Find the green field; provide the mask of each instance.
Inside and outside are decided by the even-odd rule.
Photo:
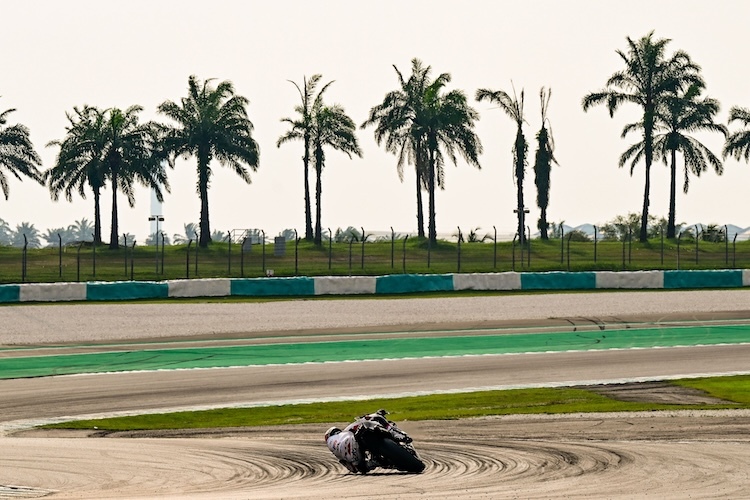
[[[454,273],[516,271],[552,271],[708,269],[750,268],[750,241],[712,243],[704,241],[655,239],[647,242],[540,240],[534,239],[523,249],[512,242],[459,243],[442,241],[433,246],[425,239],[410,238],[393,240],[324,244],[319,247],[307,241],[287,241],[284,256],[275,256],[273,244],[255,245],[242,253],[240,245],[220,241],[200,250],[194,245],[170,245],[163,248],[140,246],[111,250],[106,246],[93,247],[90,243],[56,248],[28,249],[25,260],[22,249],[0,246],[0,283],[77,281],[162,280],[169,279],[223,277],[261,277],[272,269],[275,276],[380,275],[403,273]]]
[[[750,376],[723,377],[679,380],[670,383],[700,390],[711,396],[726,400],[727,404],[707,405],[683,405],[622,402],[579,388],[548,388],[433,395],[403,398],[256,407],[219,409],[194,412],[182,412],[66,422],[44,426],[44,428],[71,429],[90,429],[95,428],[104,431],[222,428],[311,423],[346,422],[359,415],[384,407],[391,413],[390,418],[396,421],[440,420],[514,414],[550,414],[571,413],[713,409],[750,409]]]

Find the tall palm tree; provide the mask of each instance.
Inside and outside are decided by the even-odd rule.
[[[9,109],[0,113],[0,187],[7,201],[9,194],[8,180],[4,172],[5,169],[21,181],[21,175],[26,176],[42,184],[45,184],[39,169],[42,161],[31,143],[29,130],[21,124],[7,125],[8,116],[16,109]]]
[[[723,174],[723,166],[721,161],[710,149],[689,134],[702,131],[719,132],[726,136],[727,130],[725,126],[714,122],[715,115],[719,112],[720,106],[718,101],[709,97],[701,97],[703,85],[697,83],[679,88],[665,99],[657,109],[657,118],[654,129],[654,154],[670,166],[670,200],[667,224],[667,238],[676,238],[676,187],[677,151],[682,154],[684,161],[684,173],[683,192],[687,194],[689,187],[689,173],[699,176],[711,166],[718,175]],[[620,160],[620,166],[631,160],[631,173],[640,158],[644,156],[645,144],[642,140],[624,152]],[[633,130],[642,130],[643,124],[639,122],[624,127],[623,135]]]
[[[360,126],[364,128],[375,124],[374,136],[379,145],[385,140],[385,150],[398,156],[397,173],[403,183],[403,167],[405,163],[414,165],[416,177],[417,225],[419,238],[425,237],[422,195],[422,190],[427,188],[428,167],[427,162],[428,156],[422,123],[424,119],[424,97],[428,86],[449,80],[451,75],[444,73],[439,75],[434,82],[430,82],[431,67],[423,64],[421,60],[414,58],[412,62],[412,73],[407,80],[396,66],[393,66],[398,78],[399,89],[387,93],[382,103],[371,108],[368,119]]]
[[[81,108],[74,107],[74,114],[66,113],[69,124],[66,128],[66,137],[61,141],[50,141],[47,146],[56,146],[60,148],[54,165],[44,173],[53,200],[57,201],[62,191],[67,201],[72,201],[73,191],[77,191],[82,198],[86,199],[85,186],[90,187],[94,195],[94,242],[101,245],[101,224],[100,197],[106,181],[106,173],[101,160],[101,152],[104,147],[103,134],[100,133],[104,126],[104,114],[94,107],[86,106]]]
[[[554,156],[554,141],[552,136],[551,127],[548,128],[548,123],[547,112],[552,91],[541,88],[540,93],[542,124],[540,129],[536,136],[537,142],[537,148],[534,167],[535,175],[535,182],[537,190],[537,203],[540,209],[540,217],[538,223],[538,227],[542,240],[548,240],[548,235],[547,208],[549,204],[550,178],[552,163],[558,164]]]
[[[732,156],[738,161],[744,158],[746,162],[750,161],[750,125],[750,109],[735,106],[730,109],[729,122],[737,121],[741,122],[744,128],[730,134],[726,140],[723,151],[723,157]]]
[[[437,242],[435,194],[436,188],[444,185],[443,173],[444,157],[448,157],[454,165],[457,165],[457,152],[461,155],[466,162],[477,168],[481,168],[478,158],[483,149],[481,142],[474,131],[475,123],[479,116],[478,112],[469,106],[464,92],[460,90],[452,90],[443,94],[444,85],[450,81],[450,74],[446,78],[437,80],[427,87],[424,96],[424,114],[417,122],[417,131],[421,130],[424,135],[428,155],[427,162],[427,179],[429,199],[429,214],[428,237],[433,244]]]
[[[126,196],[129,204],[132,208],[135,203],[133,187],[136,182],[154,190],[158,201],[163,201],[162,185],[169,192],[169,186],[164,165],[165,156],[157,146],[158,139],[156,126],[152,123],[139,123],[138,114],[143,108],[139,106],[132,106],[123,111],[117,108],[112,108],[106,111],[105,127],[103,131],[105,139],[105,148],[102,152],[103,163],[112,188],[112,218],[109,248],[114,249],[119,248],[119,236],[117,202],[117,193],[120,189]]]
[[[336,150],[341,151],[351,158],[352,154],[362,157],[362,153],[355,134],[356,126],[340,105],[327,106],[323,102],[319,95],[313,104],[312,119],[313,126],[311,138],[314,157],[316,177],[316,211],[314,235],[314,242],[318,245],[322,245],[321,220],[322,173],[325,163],[325,156],[324,147],[330,147]]]
[[[209,220],[208,190],[212,173],[211,161],[216,158],[222,166],[228,166],[247,183],[251,181],[246,165],[255,171],[259,164],[259,146],[252,137],[253,126],[248,117],[246,109],[248,101],[245,97],[235,94],[234,87],[230,81],[222,81],[214,89],[211,78],[201,83],[193,74],[188,81],[188,96],[181,99],[179,104],[168,100],[158,106],[158,111],[176,122],[177,126],[161,126],[162,143],[172,166],[176,156],[188,157],[194,155],[197,159],[197,172],[198,176],[197,189],[201,201],[199,246],[205,247],[212,241]]]
[[[653,40],[653,32],[650,33],[636,41],[628,37],[628,52],[616,51],[625,64],[625,69],[615,73],[608,79],[605,89],[586,95],[582,101],[584,111],[597,104],[606,104],[611,117],[622,103],[637,104],[643,111],[643,130],[645,173],[644,195],[639,240],[645,242],[648,237],[648,219],[650,188],[650,172],[654,154],[653,141],[658,106],[681,85],[702,84],[702,80],[699,75],[700,68],[692,62],[686,52],[678,51],[668,58],[665,53],[669,39]]]
[[[520,243],[525,243],[525,209],[523,191],[523,185],[527,160],[528,144],[523,132],[524,116],[524,92],[522,88],[519,99],[514,90],[512,97],[503,90],[478,89],[476,93],[477,101],[488,101],[495,104],[515,122],[517,130],[513,150],[514,174],[517,190],[517,217],[518,223],[517,230]]]
[[[135,204],[133,185],[137,182],[154,189],[159,200],[163,200],[161,185],[170,190],[160,151],[156,149],[156,129],[152,123],[139,123],[138,114],[143,109],[139,106],[132,106],[123,111],[117,108],[102,110],[88,106],[81,109],[74,108],[75,116],[67,115],[70,122],[64,141],[52,141],[49,145],[58,145],[60,149],[55,165],[45,173],[53,199],[57,200],[60,192],[64,190],[66,199],[71,200],[74,189],[85,198],[84,186],[89,185],[95,193],[95,219],[94,238],[96,243],[101,243],[101,227],[99,207],[100,191],[109,180],[112,190],[112,207],[110,240],[109,247],[115,249],[119,247],[119,236],[117,195],[119,190],[125,194],[131,207]]]
[[[309,178],[309,167],[311,140],[313,125],[312,107],[316,99],[322,95],[333,82],[329,82],[323,86],[316,96],[314,91],[323,75],[315,74],[308,80],[304,76],[302,89],[296,82],[290,81],[297,89],[302,103],[294,108],[299,116],[295,119],[285,118],[281,121],[291,125],[291,129],[277,140],[277,148],[289,141],[302,139],[304,143],[303,165],[304,173],[305,223],[305,239],[311,241],[314,237],[313,232]]]

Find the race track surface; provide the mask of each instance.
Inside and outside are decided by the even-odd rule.
[[[424,474],[414,476],[388,472],[359,476],[347,474],[326,449],[321,436],[324,425],[152,434],[55,433],[24,430],[34,423],[83,416],[324,399],[525,386],[585,385],[702,375],[750,372],[750,346],[738,345],[358,362],[70,376],[0,381],[0,498],[302,498],[313,499],[344,498],[743,498],[750,480],[750,415],[744,411],[511,417],[441,422],[403,422],[428,466]],[[25,347],[71,348],[70,344],[178,342],[187,339],[204,342],[248,342],[252,339],[326,334],[339,339],[374,333],[385,336],[409,330],[478,329],[489,327],[579,329],[689,321],[731,321],[750,318],[748,291],[638,292],[489,296],[466,298],[284,301],[260,304],[70,305],[1,307],[1,356]]]

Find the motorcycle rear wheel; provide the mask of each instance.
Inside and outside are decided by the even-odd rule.
[[[407,450],[395,442],[389,439],[377,439],[370,443],[371,451],[375,456],[381,456],[397,469],[404,472],[417,473],[421,473],[425,469],[425,465],[422,461]]]

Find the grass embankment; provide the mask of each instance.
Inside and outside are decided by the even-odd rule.
[[[44,428],[71,429],[89,429],[96,427],[100,430],[121,431],[136,430],[196,429],[339,422],[351,421],[353,417],[382,408],[388,409],[395,421],[442,420],[510,414],[546,414],[694,409],[750,409],[750,376],[723,377],[679,380],[670,383],[704,391],[708,395],[728,401],[725,405],[686,405],[639,403],[618,401],[581,388],[551,388],[493,391],[360,401],[301,404],[263,407],[222,409],[193,412],[183,412],[92,420],[74,421],[44,426]]]
[[[750,241],[721,243],[653,239],[645,243],[636,242],[601,241],[533,240],[522,252],[520,246],[512,242],[458,243],[442,241],[430,246],[426,239],[410,238],[406,240],[341,243],[317,245],[306,241],[288,241],[283,255],[275,256],[273,244],[255,245],[241,252],[241,245],[218,242],[200,250],[196,245],[170,245],[163,248],[140,246],[111,250],[105,245],[94,247],[89,243],[58,248],[28,249],[24,268],[22,249],[0,246],[0,283],[80,281],[157,280],[192,278],[238,277],[264,277],[267,270],[273,270],[275,276],[365,275],[373,276],[402,273],[456,273],[516,271],[562,271],[750,268]]]

